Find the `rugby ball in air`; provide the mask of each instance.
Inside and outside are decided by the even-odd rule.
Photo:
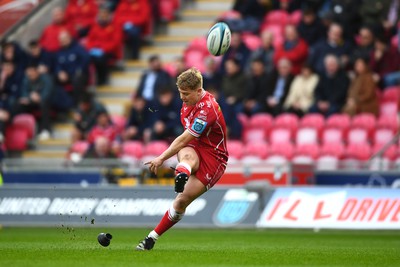
[[[231,32],[227,24],[223,22],[219,22],[217,23],[211,27],[207,35],[207,46],[208,50],[212,55],[217,56],[223,55],[228,49],[230,45],[231,39]]]

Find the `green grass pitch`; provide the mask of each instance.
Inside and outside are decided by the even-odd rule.
[[[19,266],[53,266],[58,267],[89,266],[149,266],[153,267],[162,266],[202,266],[206,267],[217,266],[348,266],[400,266],[400,231],[353,231],[323,230],[317,233],[310,230],[276,230],[236,229],[173,229],[166,233],[156,244],[154,250],[141,252],[133,250],[135,245],[147,234],[150,229],[113,228],[108,229],[100,228],[80,228],[74,229],[62,227],[58,228],[4,228],[0,230],[0,266],[12,267]],[[101,247],[96,240],[98,232],[109,232],[114,236],[109,247]]]

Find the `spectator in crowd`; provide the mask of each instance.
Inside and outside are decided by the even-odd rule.
[[[304,10],[302,14],[302,18],[298,26],[298,32],[301,38],[303,38],[307,43],[310,47],[314,45],[320,40],[324,38],[326,34],[326,30],[323,25],[320,19],[316,14],[314,10],[310,8],[308,8]]]
[[[364,27],[360,28],[358,37],[359,39],[358,45],[355,48],[352,54],[352,62],[354,63],[356,59],[362,57],[369,61],[369,58],[371,53],[374,48],[374,43],[375,37],[373,32],[371,28],[366,26],[362,26]]]
[[[229,139],[238,139],[240,140],[242,136],[242,131],[243,127],[238,119],[238,110],[236,109],[232,106],[227,104],[224,97],[222,93],[214,87],[208,87],[204,89],[206,90],[212,94],[218,103],[221,108],[222,111],[226,122],[227,130],[227,134]]]
[[[344,40],[342,34],[342,28],[339,24],[333,23],[329,28],[327,35],[327,39],[317,42],[313,48],[309,58],[310,63],[315,69],[318,74],[324,73],[324,60],[327,54],[332,54],[338,57],[340,66],[345,68],[349,62],[350,56],[352,52],[352,48],[350,43]]]
[[[168,73],[164,70],[163,70],[162,66],[161,61],[158,55],[154,55],[149,58],[148,64],[149,62],[149,69],[143,73],[140,79],[139,86],[137,91],[137,95],[141,97],[147,101],[149,106],[153,106],[156,103],[157,89],[165,87],[172,87],[172,80]]]
[[[220,72],[223,76],[226,72],[225,66],[226,66],[225,62],[233,58],[239,62],[241,69],[245,69],[245,68],[250,57],[251,52],[250,50],[242,40],[241,35],[241,33],[237,31],[232,31],[231,36],[231,43],[229,48],[225,54],[223,55],[222,60],[220,67]]]
[[[147,0],[126,0],[119,3],[117,8],[114,14],[114,21],[120,26],[124,33],[125,42],[127,50],[130,51],[129,58],[134,59],[139,58],[139,53],[141,38],[141,36],[145,30],[151,19],[151,9],[149,4]]]
[[[57,78],[57,82],[64,87],[64,89],[70,93],[76,104],[79,99],[81,94],[86,90],[87,82],[88,84],[89,66],[90,58],[88,52],[78,43],[74,41],[68,32],[62,31],[59,36],[59,40],[61,45],[61,50],[56,54],[55,70],[55,74]]]
[[[261,47],[260,47],[253,52],[252,52],[251,56],[251,60],[261,58],[263,61],[263,65],[264,63],[266,73],[270,74],[273,70],[275,65],[273,60],[274,58],[275,49],[273,45],[273,33],[267,30],[266,30],[261,33]]]
[[[0,80],[0,90],[3,95],[3,99],[7,99],[7,103],[6,107],[10,108],[12,110],[17,102],[17,101],[21,94],[21,87],[22,79],[16,71],[15,64],[11,61],[3,61],[1,65]]]
[[[268,82],[268,87],[264,90],[263,101],[264,111],[269,113],[274,116],[278,115],[282,112],[284,103],[289,92],[289,89],[293,80],[292,70],[292,66],[290,60],[283,58],[278,61],[277,66],[277,70],[273,72],[270,76]]]
[[[100,137],[104,137],[107,138],[110,143],[113,143],[117,141],[118,135],[118,131],[116,127],[113,123],[107,111],[103,111],[97,115],[96,123],[89,132],[87,138],[87,140],[91,145],[94,144],[95,140]]]
[[[302,4],[302,1],[294,0],[296,1],[288,0],[272,0],[272,6],[274,10],[281,10],[286,11],[289,13],[291,13],[295,11],[300,9]]]
[[[285,26],[284,33],[284,43],[276,49],[274,56],[274,61],[276,65],[280,59],[284,58],[288,59],[291,63],[292,67],[292,74],[295,75],[299,73],[302,66],[306,60],[308,55],[308,45],[303,39],[299,38],[298,33],[294,25],[289,24]]]
[[[182,102],[176,97],[175,91],[172,90],[172,88],[167,87],[165,88],[161,88],[158,93],[157,106],[158,110],[154,111],[155,121],[152,128],[152,140],[164,140],[171,141],[182,132],[182,128],[180,120],[180,111],[182,106]]]
[[[107,137],[103,136],[99,136],[94,140],[94,144],[87,150],[83,156],[84,159],[116,159],[117,157],[112,148],[112,143]],[[82,162],[82,165],[85,165],[85,162]],[[93,165],[94,162],[93,162],[89,165]]]
[[[1,60],[2,62],[6,61],[13,62],[14,64],[14,70],[15,74],[21,81],[24,76],[27,63],[28,56],[18,43],[14,42],[5,42],[2,46]]]
[[[363,0],[360,6],[359,11],[361,15],[363,23],[369,25],[374,25],[378,29],[383,29],[385,33],[390,35],[390,33],[396,26],[396,24],[400,17],[400,5],[398,0]]]
[[[97,85],[103,85],[108,82],[109,74],[109,68],[112,61],[117,59],[122,49],[121,43],[122,39],[122,33],[119,27],[112,23],[111,15],[109,10],[105,8],[100,8],[96,23],[93,24],[88,34],[86,46],[89,52],[91,61],[94,65],[96,69]]]
[[[29,51],[28,49],[29,55],[28,53],[29,58],[28,61],[30,65],[37,65],[40,73],[52,73],[53,69],[53,62],[51,54],[41,47],[40,43],[36,40],[33,40],[28,43]]]
[[[359,8],[363,0],[331,0],[330,10],[333,20],[341,25],[345,26],[343,29],[343,38],[347,40],[351,42],[358,31],[361,23],[361,20],[359,12]]]
[[[319,80],[318,75],[314,73],[310,65],[306,64],[302,66],[300,74],[296,75],[290,87],[288,95],[284,103],[284,110],[287,112],[293,113],[301,117],[307,113],[314,101],[314,92]]]
[[[325,71],[321,76],[320,74],[320,79],[314,93],[315,100],[314,104],[310,107],[310,112],[315,113],[320,113],[328,117],[333,114],[340,112],[345,103],[349,86],[349,79],[344,71],[340,67],[339,59],[336,55],[328,54],[324,59],[325,67]]]
[[[2,62],[0,72],[0,143],[2,143],[4,138],[4,134],[6,126],[10,119],[14,102],[13,93],[13,88],[19,86],[17,82],[13,77],[14,67],[14,63],[5,61],[6,62]]]
[[[265,71],[264,63],[262,59],[253,59],[251,65],[251,72],[249,76],[248,83],[246,90],[246,95],[241,108],[240,107],[240,112],[250,116],[256,113],[261,112],[262,108],[262,98],[264,91],[268,86],[268,76]]]
[[[65,20],[71,23],[80,38],[86,36],[90,27],[95,21],[96,16],[98,11],[98,6],[94,0],[69,0],[65,12]]]
[[[348,94],[345,106],[342,111],[352,116],[361,113],[371,113],[377,116],[379,111],[379,105],[378,100],[376,96],[376,83],[374,82],[373,75],[369,68],[368,63],[365,58],[357,58],[354,64],[354,71],[356,75],[352,81],[348,90]]]
[[[390,46],[387,41],[385,37],[381,37],[376,39],[374,49],[371,53],[370,60],[369,64],[372,70],[375,74],[375,81],[377,81],[379,86],[383,88],[400,84],[400,55],[399,50],[395,47]]]
[[[152,109],[146,104],[146,100],[140,96],[136,95],[132,100],[132,106],[129,113],[128,118],[127,124],[124,131],[123,136],[123,140],[140,140],[146,143],[151,140],[151,129],[155,121],[155,117],[154,112],[156,111]]]
[[[247,78],[240,65],[240,61],[234,58],[228,59],[225,63],[226,73],[227,74],[223,76],[221,88],[225,100],[228,105],[235,109],[239,109],[241,103],[245,97],[246,93],[246,89],[248,84]]]
[[[241,3],[237,3],[236,10],[241,14],[241,18],[232,20],[230,19],[227,21],[232,29],[245,30],[248,32],[258,33],[260,26],[265,15],[270,7],[267,1],[253,0],[245,1]]]
[[[38,136],[39,140],[48,140],[50,137],[51,126],[50,121],[50,102],[54,87],[53,82],[50,76],[47,73],[41,74],[37,65],[29,65],[26,70],[26,75],[23,81],[21,91],[21,96],[18,101],[16,108],[15,114],[26,113],[31,113],[36,111],[40,111],[40,120],[38,124],[39,134]]]
[[[70,36],[75,36],[76,34],[73,26],[70,22],[65,19],[65,15],[64,10],[60,7],[55,7],[52,12],[52,18],[53,20],[51,24],[44,28],[40,39],[40,43],[43,48],[47,51],[53,53],[58,52],[60,48],[60,44],[59,37],[61,32],[68,32]]]
[[[77,142],[75,141],[86,139],[89,132],[93,127],[96,123],[98,115],[106,112],[106,108],[99,102],[95,100],[93,96],[89,92],[82,95],[78,105],[78,108],[74,111],[73,116],[74,124],[74,128],[72,132],[72,143]]]
[[[202,73],[203,77],[203,87],[206,88],[211,87],[219,89],[221,88],[222,77],[218,71],[218,65],[214,58],[211,56],[209,56],[204,59],[205,71]]]

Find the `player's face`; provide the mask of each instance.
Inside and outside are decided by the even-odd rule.
[[[202,88],[199,88],[195,90],[185,89],[180,88],[178,89],[180,96],[181,100],[187,105],[190,106],[194,106],[200,99],[202,91]]]

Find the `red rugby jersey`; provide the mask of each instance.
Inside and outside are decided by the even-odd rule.
[[[213,149],[216,153],[217,158],[227,163],[228,157],[228,153],[226,143],[227,136],[226,133],[226,123],[221,109],[219,105],[216,101],[213,95],[208,92],[204,91],[201,100],[194,106],[187,106],[184,102],[181,109],[181,122],[184,128],[188,130],[193,136],[198,137],[189,144],[199,149]]]

